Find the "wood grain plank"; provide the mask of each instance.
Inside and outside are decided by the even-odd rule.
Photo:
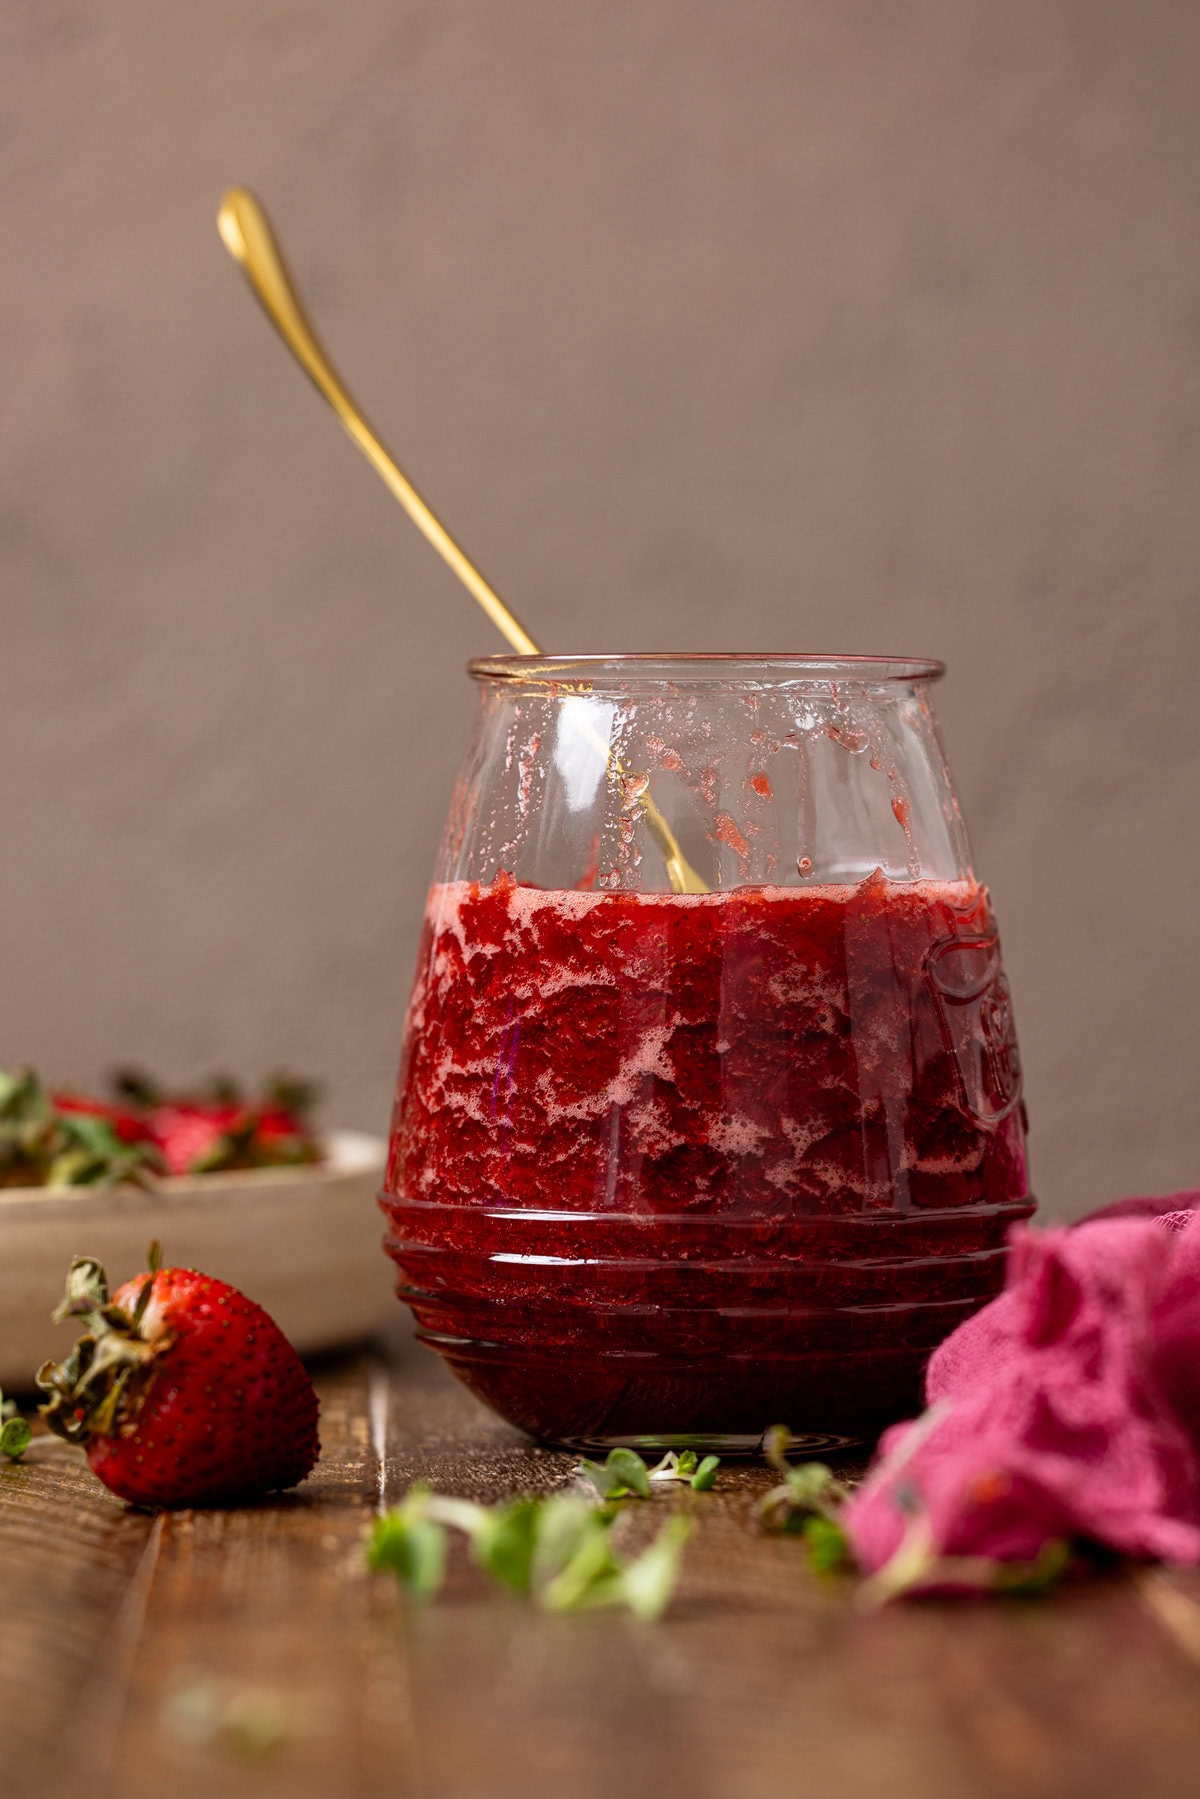
[[[677,1602],[668,1618],[651,1628],[615,1615],[546,1620],[506,1595],[486,1592],[479,1577],[460,1560],[443,1601],[432,1607],[402,1607],[423,1799],[507,1799],[569,1787],[574,1799],[663,1790],[768,1799],[795,1786],[889,1799],[1074,1799],[1122,1789],[1153,1799],[1193,1798],[1200,1761],[1200,1670],[1181,1655],[1129,1581],[1119,1577],[1059,1593],[1052,1600],[989,1604],[909,1604],[866,1617],[855,1608],[849,1585],[812,1576],[796,1540],[764,1537],[753,1527],[753,1503],[771,1478],[763,1470],[726,1468],[717,1491],[705,1497],[673,1491],[630,1511],[622,1527],[633,1540],[648,1534],[669,1509],[684,1507],[699,1520]],[[571,1479],[571,1458],[531,1447],[448,1384],[439,1369],[417,1363],[396,1390],[388,1464],[388,1487],[395,1493],[413,1478],[481,1498],[547,1489]]]
[[[0,1706],[4,1735],[5,1792],[42,1795],[51,1791],[61,1766],[62,1745],[70,1740],[76,1715],[153,1540],[154,1520],[113,1500],[92,1477],[80,1452],[47,1435],[38,1435],[21,1464],[0,1464],[0,1585],[4,1598],[4,1620],[0,1635]]]
[[[403,1703],[404,1677],[399,1639],[391,1625],[395,1597],[362,1569],[362,1539],[375,1505],[379,1477],[370,1438],[368,1399],[373,1364],[361,1360],[319,1378],[323,1456],[317,1472],[295,1493],[247,1507],[166,1514],[157,1566],[124,1693],[112,1698],[124,1708],[111,1763],[112,1789],[131,1799],[170,1792],[174,1799],[321,1794],[405,1795],[411,1791],[412,1732]]]
[[[698,1520],[676,1605],[655,1627],[607,1614],[551,1619],[491,1587],[458,1555],[442,1599],[422,1608],[362,1567],[361,1540],[373,1510],[416,1479],[484,1500],[559,1487],[575,1479],[575,1457],[533,1445],[487,1413],[427,1354],[410,1352],[393,1365],[360,1358],[322,1373],[324,1459],[297,1495],[250,1508],[148,1517],[115,1504],[62,1444],[38,1443],[27,1467],[0,1471],[0,1552],[10,1604],[0,1643],[0,1705],[27,1781],[4,1792],[77,1793],[86,1767],[90,1792],[134,1799],[348,1795],[355,1799],[524,1799],[568,1790],[575,1799],[685,1791],[691,1799],[774,1799],[797,1784],[871,1799],[1076,1799],[1125,1790],[1145,1799],[1193,1799],[1200,1760],[1200,1659],[1193,1652],[1200,1576],[1156,1571],[1094,1582],[1038,1603],[909,1605],[863,1616],[847,1583],[814,1578],[796,1541],[760,1535],[751,1513],[770,1476],[758,1468],[726,1468],[712,1495],[672,1491],[629,1510],[618,1527],[633,1548],[675,1507]],[[272,1754],[247,1760],[247,1742],[264,1719],[279,1726]]]

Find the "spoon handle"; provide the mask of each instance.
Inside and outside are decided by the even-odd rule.
[[[421,532],[446,561],[515,651],[522,654],[540,654],[539,646],[477,568],[463,552],[397,464],[350,395],[314,331],[294,287],[268,217],[256,197],[244,188],[233,188],[224,195],[218,214],[218,229],[228,251],[239,264],[271,323],[352,439]]]
[[[539,655],[541,648],[454,540],[400,468],[349,393],[320,342],[298,296],[266,212],[254,195],[244,188],[233,188],[224,195],[218,213],[218,229],[226,248],[240,267],[276,331],[334,412],[340,423],[421,532],[449,565],[517,653]],[[639,799],[650,833],[663,852],[670,884],[675,892],[700,893],[709,891],[683,855],[665,818],[647,793]],[[597,743],[614,773],[625,772],[620,761],[589,724],[586,732]]]

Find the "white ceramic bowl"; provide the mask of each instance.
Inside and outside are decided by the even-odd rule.
[[[51,1325],[50,1314],[62,1297],[71,1257],[84,1253],[102,1260],[113,1288],[145,1267],[149,1241],[161,1240],[165,1264],[191,1266],[232,1284],[262,1305],[302,1353],[318,1353],[360,1340],[395,1313],[392,1268],[380,1247],[384,1222],[374,1199],[382,1183],[386,1151],[383,1140],[360,1133],[338,1132],[325,1139],[326,1161],[319,1165],[170,1178],[153,1191],[124,1187],[106,1190],[0,1189],[0,1386],[7,1392],[29,1392],[41,1362],[65,1353],[78,1333],[71,1324]]]

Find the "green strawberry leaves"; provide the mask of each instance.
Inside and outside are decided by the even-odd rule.
[[[126,1141],[120,1136],[112,1120],[101,1113],[67,1109],[55,1102],[32,1070],[0,1071],[0,1187],[26,1186],[67,1187],[107,1187],[122,1184],[148,1185],[162,1166],[157,1149],[147,1141]]]

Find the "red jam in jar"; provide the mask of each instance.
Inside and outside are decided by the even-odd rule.
[[[986,890],[972,879],[896,879],[878,869],[851,884],[743,885],[707,892],[547,890],[512,879],[442,881],[432,889],[409,1013],[383,1200],[391,1252],[421,1335],[492,1408],[536,1437],[578,1444],[703,1442],[749,1448],[770,1424],[785,1422],[811,1447],[865,1438],[918,1405],[922,1364],[945,1334],[1000,1287],[1006,1226],[1030,1212],[1013,1022]]]

